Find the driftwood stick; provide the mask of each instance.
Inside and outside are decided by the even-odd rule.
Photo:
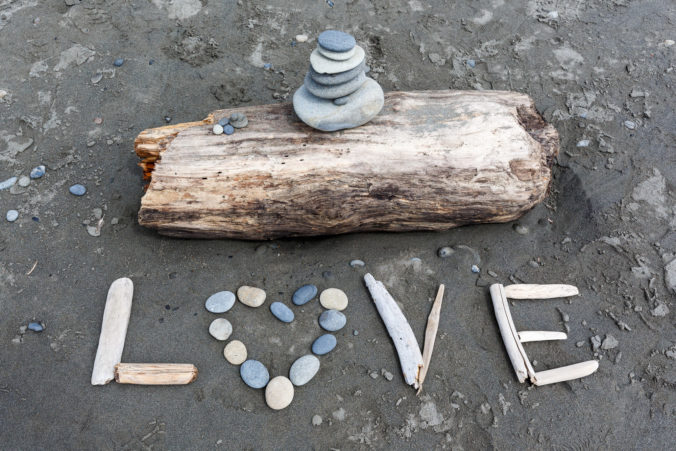
[[[420,371],[423,366],[423,360],[418,343],[412,330],[404,315],[395,301],[388,292],[382,283],[374,279],[372,275],[367,273],[364,277],[365,282],[378,311],[393,341],[398,354],[405,382],[415,388],[419,388],[420,378]]]
[[[599,362],[595,360],[590,360],[575,364],[543,371],[537,372],[535,374],[533,383],[537,386],[545,385],[581,378],[589,375],[595,372],[599,366]]]
[[[196,379],[198,372],[197,368],[191,364],[163,363],[120,363],[115,366],[115,382],[125,384],[150,385],[182,385],[191,383]]]
[[[510,299],[551,299],[575,296],[580,294],[577,286],[562,284],[547,284],[543,285],[531,284],[514,284],[503,287],[507,298]]]
[[[419,384],[420,386],[417,393],[418,395],[422,390],[422,386],[428,372],[432,354],[438,329],[440,317],[440,313],[445,287],[442,283],[439,287],[435,300],[429,315],[426,328],[423,355],[423,366],[421,369],[419,377]]]
[[[558,152],[558,133],[538,115],[531,98],[521,93],[500,91],[443,91],[387,92],[381,114],[363,126],[334,133],[319,132],[303,124],[295,115],[290,104],[252,106],[216,111],[201,122],[167,126],[140,132],[134,144],[146,177],[151,180],[139,210],[138,223],[167,235],[183,237],[261,239],[371,231],[444,230],[464,224],[513,221],[545,198],[551,177],[550,167]],[[211,123],[236,111],[248,115],[248,126],[230,135],[213,135]]]
[[[116,364],[120,363],[131,311],[133,292],[133,282],[127,278],[121,278],[114,281],[109,289],[104,311],[98,347],[91,378],[92,385],[104,385],[114,379],[114,369]]]

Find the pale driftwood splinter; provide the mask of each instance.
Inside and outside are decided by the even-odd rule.
[[[550,331],[518,331],[518,337],[521,343],[530,342],[542,341],[563,340],[567,339],[567,334],[562,332]]]
[[[584,377],[593,374],[598,369],[599,363],[595,360],[591,360],[558,368],[536,372],[534,384],[540,386],[576,379]]]
[[[164,363],[118,363],[115,368],[115,382],[123,384],[152,385],[182,385],[191,383],[197,378],[198,370],[194,365],[190,364]]]
[[[139,224],[167,235],[185,237],[259,239],[372,231],[446,230],[464,224],[512,221],[545,199],[551,176],[550,167],[559,151],[557,131],[543,120],[526,94],[501,91],[421,91],[386,93],[382,112],[366,125],[330,134],[312,129],[296,117],[290,104],[263,105],[216,111],[201,122],[173,125],[144,131],[135,139],[135,149],[149,184],[138,214]],[[246,113],[249,125],[230,135],[213,135],[212,123],[234,112]]]
[[[388,292],[382,283],[374,279],[372,275],[367,273],[364,277],[365,283],[373,299],[377,309],[397,350],[405,381],[409,385],[418,388],[420,381],[420,372],[423,365],[423,360],[418,343],[412,330],[404,315],[395,301]]]
[[[417,394],[420,394],[427,372],[428,372],[435,341],[438,329],[440,317],[440,313],[445,287],[442,283],[439,287],[436,297],[428,318],[425,335],[423,354],[423,366],[420,371],[419,378],[419,386]]]
[[[133,282],[128,278],[121,278],[114,281],[109,289],[103,315],[100,337],[91,378],[92,385],[105,385],[114,379],[114,373],[115,365],[120,363],[130,316],[133,296]]]
[[[504,287],[506,297],[510,299],[552,299],[566,297],[570,297],[579,295],[579,290],[574,285],[556,284],[543,285],[533,284],[512,284]]]
[[[556,297],[579,295],[576,287],[568,285],[523,285],[517,284],[504,287],[500,284],[492,284],[489,289],[502,338],[509,357],[519,381],[523,383],[527,377],[535,385],[540,386],[585,377],[595,372],[598,368],[598,361],[592,360],[553,369],[535,372],[521,343],[551,340],[562,340],[567,338],[566,333],[553,331],[516,331],[509,308],[508,299],[511,295],[522,296],[518,299],[536,299],[535,294],[541,295],[545,299]]]

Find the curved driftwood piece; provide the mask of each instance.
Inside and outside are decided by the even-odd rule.
[[[446,230],[463,224],[513,221],[545,198],[551,175],[550,167],[559,148],[557,131],[541,119],[528,95],[502,91],[424,91],[387,93],[382,113],[362,127],[327,134],[304,125],[295,115],[290,104],[274,104],[216,111],[201,122],[168,126],[144,131],[136,138],[135,147],[149,184],[138,215],[139,223],[167,235],[186,237],[260,239],[372,231]],[[246,114],[250,124],[231,135],[213,135],[210,124],[236,111]]]
[[[536,372],[534,378],[534,385],[541,386],[566,381],[585,377],[594,373],[599,368],[599,362],[595,360],[590,360],[562,367]]]
[[[125,384],[150,385],[182,385],[192,383],[197,377],[198,371],[196,367],[192,364],[160,363],[120,363],[115,366],[115,382]]]
[[[98,346],[91,378],[92,385],[105,385],[115,378],[115,365],[121,361],[131,310],[133,294],[133,282],[128,278],[121,278],[114,281],[109,289],[105,306]]]
[[[412,330],[402,311],[381,282],[374,279],[372,275],[367,273],[364,277],[365,283],[373,299],[377,309],[386,327],[389,334],[393,341],[399,357],[405,382],[415,388],[419,388],[420,378],[420,372],[423,365],[423,360],[418,343]]]

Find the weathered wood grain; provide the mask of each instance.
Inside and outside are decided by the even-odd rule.
[[[135,147],[146,177],[151,179],[139,212],[139,224],[169,235],[186,237],[260,239],[370,231],[443,230],[465,224],[514,220],[545,198],[551,175],[549,168],[558,151],[558,132],[541,119],[528,95],[501,91],[418,91],[386,93],[384,109],[374,120],[358,128],[332,133],[318,132],[299,121],[288,103],[216,111],[204,121],[146,130],[136,138]],[[238,110],[248,115],[249,125],[229,136],[211,134],[211,123]]]

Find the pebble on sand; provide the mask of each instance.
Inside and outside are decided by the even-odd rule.
[[[223,351],[225,359],[231,364],[235,365],[239,365],[246,361],[247,357],[247,351],[246,347],[243,342],[237,340],[233,340],[225,346]]]
[[[311,284],[306,284],[295,291],[292,300],[295,305],[303,305],[313,299],[317,294],[318,289],[315,285]]]
[[[284,304],[280,302],[273,302],[270,306],[271,313],[278,319],[283,322],[288,323],[292,322],[294,319],[294,314],[292,310]]]
[[[349,261],[349,265],[353,268],[359,267],[363,267],[365,266],[365,262],[361,260],[357,259],[356,259]]]
[[[320,303],[324,308],[329,309],[340,311],[345,310],[348,305],[348,299],[346,295],[342,290],[335,288],[329,288],[322,291],[320,295]]]
[[[220,341],[224,341],[228,339],[232,333],[232,325],[227,319],[223,318],[220,318],[213,320],[209,327],[209,332],[215,339]]]
[[[124,63],[124,59],[122,58],[118,58],[114,60],[113,65],[116,67],[121,67]]]
[[[16,177],[11,177],[1,182],[0,183],[0,190],[4,190],[5,189],[10,188],[17,182],[18,178]]]
[[[260,362],[256,360],[247,360],[240,366],[240,375],[243,381],[251,388],[258,389],[265,387],[268,383],[269,379],[269,373],[266,367]]]
[[[45,175],[46,169],[44,165],[39,165],[37,166],[31,170],[30,174],[30,178],[33,179],[38,179]]]
[[[9,222],[13,222],[17,220],[19,215],[19,212],[16,210],[8,210],[6,214],[6,220]]]
[[[437,254],[440,258],[446,258],[453,254],[454,250],[450,247],[449,246],[445,246],[438,249]]]
[[[42,323],[38,322],[30,322],[28,325],[28,329],[35,332],[42,332],[44,329],[44,327]]]
[[[294,396],[294,389],[293,385],[289,379],[283,376],[277,376],[268,382],[265,392],[265,397],[267,405],[274,410],[280,410],[285,408],[291,404]]]
[[[345,326],[346,322],[346,318],[344,314],[336,310],[326,310],[320,315],[319,319],[319,323],[322,328],[328,331],[333,332],[337,331],[341,329]]]
[[[471,272],[476,274],[480,273],[480,268],[476,265],[472,265],[471,268]]]
[[[292,365],[289,372],[289,378],[295,386],[301,386],[306,384],[318,373],[320,366],[320,362],[318,358],[310,354],[298,358]]]
[[[30,181],[31,179],[27,176],[23,175],[19,177],[17,184],[21,187],[27,187],[30,185]]]
[[[235,302],[235,296],[232,292],[228,291],[222,291],[214,294],[209,297],[205,303],[205,307],[209,312],[218,314],[227,312],[232,308]]]
[[[79,184],[73,184],[69,189],[70,193],[77,196],[82,196],[86,193],[86,189],[83,185]]]
[[[317,426],[321,425],[323,421],[322,417],[318,415],[314,415],[312,418],[312,422],[313,426]]]
[[[319,337],[313,342],[312,347],[312,352],[317,355],[324,355],[328,353],[334,349],[337,344],[337,340],[335,336],[331,334],[326,334]]]
[[[259,288],[247,286],[243,286],[238,289],[237,294],[238,299],[244,304],[250,307],[258,307],[262,305],[265,301],[266,295],[265,291]]]
[[[302,43],[307,41],[308,40],[308,36],[305,34],[298,34],[300,35],[296,35],[295,38],[296,42]]]

